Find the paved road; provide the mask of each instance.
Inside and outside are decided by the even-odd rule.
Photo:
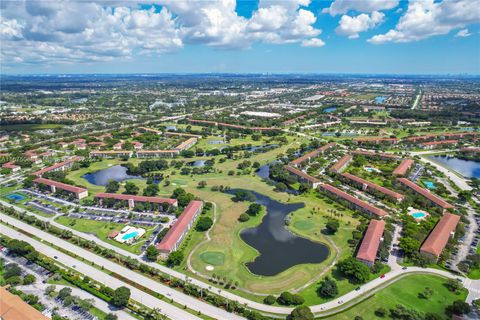
[[[179,303],[216,319],[243,319],[243,318],[193,298],[151,279],[81,248],[13,218],[0,213],[1,220],[9,223],[21,229],[36,235],[48,242],[54,243],[68,251],[73,252],[87,261],[92,261],[108,270],[112,271],[170,298]],[[1,233],[13,238],[25,240],[32,244],[37,250],[46,255],[52,257],[57,256],[59,262],[71,267],[75,265],[75,269],[97,281],[113,288],[124,286],[129,287],[132,292],[132,299],[141,303],[151,308],[160,308],[162,313],[173,319],[185,320],[186,319],[199,319],[199,318],[152,296],[100,271],[89,265],[67,255],[45,244],[31,238],[8,227],[1,225]]]
[[[425,157],[421,157],[422,161],[426,162],[430,164],[443,173],[453,181],[460,189],[465,190],[472,190],[472,187],[469,186],[466,179],[463,178],[457,174],[443,166]]]
[[[226,312],[192,298],[112,262],[58,238],[4,214],[0,214],[1,219],[26,231],[33,233],[42,238],[75,253],[89,261],[96,261],[97,264],[105,266],[106,269],[114,271],[125,276],[134,281],[172,298],[182,304],[186,304],[191,308],[218,319],[240,319],[240,317]],[[323,304],[311,306],[313,312],[320,313],[333,309],[352,301],[357,300],[360,295],[366,294],[403,274],[414,273],[425,273],[437,275],[449,278],[458,278],[457,276],[442,270],[427,268],[410,267],[406,270],[396,268],[385,275],[383,279],[378,278],[362,286],[359,291],[353,291],[343,296]],[[249,307],[266,313],[289,314],[293,308],[277,306],[270,306],[255,302],[218,288],[218,293],[226,298],[245,304]],[[480,280],[470,280],[461,278],[465,286],[470,292],[469,296],[470,301],[480,297]],[[2,225],[2,234],[5,230],[15,233],[11,236],[18,236],[30,242],[37,248],[38,243],[44,246],[43,250],[49,252],[49,256],[56,255],[50,251],[53,249],[35,240],[31,240],[26,236]],[[91,266],[91,270],[79,271],[103,282],[108,276],[101,274]],[[134,299],[145,304],[146,299],[152,299],[165,303],[146,294],[140,290],[136,290]],[[177,275],[184,280],[187,276],[157,264],[158,269],[167,269],[168,273],[175,277]],[[188,281],[207,290],[209,285],[197,279],[188,278]],[[79,262],[71,257],[64,255],[65,263],[70,266],[76,264],[78,270]],[[108,281],[119,281],[111,286],[117,287],[124,284],[117,279],[113,278]],[[168,304],[169,308],[175,308]]]

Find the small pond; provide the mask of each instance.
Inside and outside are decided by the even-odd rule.
[[[208,141],[208,144],[225,144],[225,141],[223,140],[212,140]]]
[[[81,177],[86,180],[90,183],[95,185],[102,186],[106,186],[109,180],[114,180],[120,182],[127,180],[134,179],[145,179],[141,176],[131,175],[127,174],[127,168],[120,165],[116,165],[109,168],[86,174]]]
[[[379,96],[375,97],[375,103],[380,104],[384,103],[387,98],[388,97],[382,96]]]
[[[177,127],[173,125],[169,125],[165,127],[165,130],[168,131],[177,131]]]
[[[206,160],[195,160],[197,161],[188,162],[187,165],[194,167],[204,167],[205,165]]]
[[[333,112],[338,108],[334,107],[330,107],[325,109],[322,111],[325,113],[331,113]]]
[[[434,161],[451,168],[464,176],[468,178],[480,178],[480,162],[477,161],[460,159],[455,157],[436,155],[438,156],[429,156],[428,158]]]
[[[285,224],[285,218],[292,212],[304,207],[303,203],[284,204],[274,200],[267,196],[251,191],[255,196],[255,202],[266,207],[267,213],[259,226],[242,230],[240,234],[241,239],[260,253],[253,261],[246,264],[247,268],[254,274],[266,276],[273,276],[294,266],[299,264],[314,263],[320,263],[329,257],[329,248],[324,244],[311,241],[305,238],[299,237],[288,230]],[[236,190],[230,190],[229,193],[234,194]]]

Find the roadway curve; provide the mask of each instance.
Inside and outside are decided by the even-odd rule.
[[[88,261],[93,261],[109,270],[116,272],[134,281],[172,298],[179,303],[188,305],[191,309],[199,310],[203,313],[218,319],[241,319],[241,317],[214,307],[161,284],[149,278],[143,276],[126,268],[94,254],[16,219],[2,213],[0,217],[2,221],[7,222],[14,226],[37,236],[78,255]],[[419,273],[426,273],[449,278],[459,278],[470,292],[468,300],[472,300],[480,297],[480,280],[472,280],[458,277],[445,271],[431,268],[410,267],[405,271],[396,264],[389,273],[386,273],[384,279],[378,278],[363,285],[359,291],[352,291],[338,298],[322,304],[310,306],[312,312],[322,316],[332,309],[337,309],[361,301],[358,296],[367,297],[377,287],[383,288],[384,285],[402,275]],[[221,289],[216,289],[215,292],[227,299],[232,300],[267,314],[289,314],[293,308],[267,305],[252,301]],[[58,255],[59,251],[15,231],[7,227],[1,226],[1,233],[8,235],[14,232],[13,237],[20,237],[32,243],[37,249],[42,245],[42,253],[51,256]],[[211,285],[185,275],[165,267],[153,263],[149,265],[178,278],[183,279],[193,284],[210,291]],[[176,308],[137,289],[134,299],[145,304],[145,299],[154,299],[172,308]],[[94,268],[86,271],[79,270],[102,283],[108,277]],[[64,255],[68,266],[77,265],[81,263],[70,256]],[[122,284],[117,283],[113,288],[125,284],[119,280],[112,278]],[[52,253],[53,249],[57,253]],[[162,313],[164,308],[162,304]]]
[[[187,306],[191,309],[217,319],[244,319],[244,318],[215,307],[160,283],[120,265],[50,234],[16,219],[3,214],[0,214],[1,221],[5,222],[29,233],[34,234],[38,237],[49,243],[53,243],[57,246],[69,252],[74,253],[79,257],[87,261],[95,262],[98,266],[102,266],[107,270],[117,273],[130,280],[172,299],[176,302]],[[34,239],[9,227],[2,225],[0,228],[0,233],[12,238],[21,239],[29,242],[40,252],[50,257],[58,256],[57,260],[67,266],[72,267],[83,274],[87,275],[93,279],[110,287],[115,288],[122,286],[128,286],[132,293],[132,299],[141,303],[151,308],[160,308],[162,313],[166,314],[169,318],[182,320],[187,319],[201,319],[166,302],[156,298],[140,290],[133,287],[118,279],[108,275],[92,266],[59,251],[44,243]]]

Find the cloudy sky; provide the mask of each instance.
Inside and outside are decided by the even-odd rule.
[[[303,0],[202,0],[188,1],[178,0],[144,1],[20,1],[4,1],[0,2],[1,69],[3,73],[128,73],[197,72],[258,72],[361,73],[461,73],[480,74],[480,0],[323,0],[319,1]]]

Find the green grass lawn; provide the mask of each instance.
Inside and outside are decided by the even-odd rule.
[[[352,217],[352,212],[334,204],[330,204],[319,198],[315,192],[300,196],[295,196],[273,191],[273,187],[266,184],[254,173],[230,176],[225,173],[231,170],[238,172],[237,165],[246,159],[229,160],[222,163],[218,161],[226,156],[216,156],[215,173],[185,176],[179,174],[179,170],[171,168],[163,172],[172,183],[168,186],[160,185],[160,196],[169,196],[176,187],[180,186],[205,201],[211,201],[217,203],[217,221],[210,233],[212,240],[202,245],[193,252],[191,262],[195,270],[209,275],[213,273],[239,283],[242,288],[261,293],[278,293],[305,285],[313,278],[325,272],[330,272],[328,267],[335,258],[336,251],[331,250],[332,254],[322,263],[297,265],[273,277],[256,276],[246,268],[245,263],[253,260],[258,254],[256,250],[246,244],[238,235],[243,228],[256,226],[261,222],[261,216],[254,217],[245,223],[238,222],[238,216],[246,210],[248,203],[234,203],[228,194],[210,191],[213,185],[252,190],[268,196],[275,200],[286,203],[293,202],[304,202],[305,207],[291,214],[291,223],[289,229],[300,236],[329,245],[330,241],[334,242],[340,250],[340,259],[352,254],[347,242],[358,221]],[[122,162],[117,159],[109,159],[93,164],[88,168],[70,172],[67,177],[89,188],[90,199],[95,192],[104,192],[104,187],[93,186],[80,177],[86,173],[104,169]],[[274,160],[280,154],[285,154],[288,148],[298,148],[307,138],[288,136],[288,143],[267,152],[252,155],[248,160],[252,162],[258,161],[262,165]],[[341,214],[339,218],[341,225],[340,231],[331,237],[321,233],[333,210]],[[105,237],[114,229],[102,222],[102,225],[88,226],[79,231],[94,232],[104,240],[121,247],[125,246]],[[183,246],[186,257],[204,238],[204,233],[191,230]],[[188,271],[184,262],[177,268],[193,276],[197,276]],[[198,182],[202,180],[207,181],[207,188],[197,189]],[[142,190],[146,180],[133,180]],[[240,141],[231,141],[236,144],[253,142],[245,138]],[[217,264],[212,272],[206,271],[206,266]],[[143,159],[132,158],[129,162],[136,164]],[[250,296],[249,297],[261,302],[262,296]],[[194,157],[183,161],[192,161],[197,158],[204,159],[206,157]],[[218,136],[207,139],[218,140]],[[240,290],[234,290],[239,294],[243,294]],[[61,222],[68,225],[68,220]],[[133,250],[128,245],[126,250]],[[266,141],[258,141],[259,145]]]
[[[8,125],[2,125],[2,129],[8,131],[33,131],[37,130],[54,129],[62,128],[65,125],[59,124],[12,124]]]
[[[61,216],[57,217],[55,221],[61,224],[71,228],[78,231],[86,233],[96,235],[100,239],[108,243],[133,253],[137,254],[141,253],[140,249],[143,244],[144,240],[148,239],[153,232],[155,228],[146,229],[145,235],[132,245],[124,244],[118,242],[107,237],[112,231],[116,230],[120,230],[126,225],[117,223],[82,219]],[[141,226],[139,227],[146,228]]]
[[[480,268],[475,268],[477,269],[471,269],[468,274],[468,277],[472,279],[480,279]]]
[[[328,319],[350,320],[357,316],[361,316],[364,320],[377,319],[382,319],[375,315],[375,310],[381,307],[385,308],[387,311],[399,304],[416,310],[423,313],[435,313],[442,316],[444,319],[448,319],[444,312],[446,306],[458,299],[465,300],[467,293],[466,288],[457,294],[451,292],[445,287],[446,279],[440,277],[429,275],[411,275],[394,283],[377,293],[373,296],[344,312],[328,317]],[[432,296],[427,300],[419,297],[419,293],[423,292],[426,287],[432,288],[433,292]]]

